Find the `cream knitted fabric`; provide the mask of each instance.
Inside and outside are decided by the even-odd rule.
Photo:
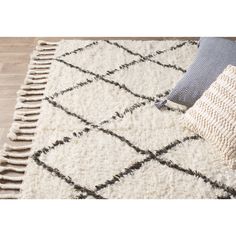
[[[230,164],[235,165],[236,153],[236,67],[231,65],[230,64],[210,87],[195,104],[195,105],[186,112],[183,118],[184,124],[186,127],[197,133],[204,138],[210,142],[222,153],[226,160],[230,161]]]

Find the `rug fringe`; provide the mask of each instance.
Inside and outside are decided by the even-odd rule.
[[[15,146],[10,145],[6,143],[5,142],[3,150],[4,149],[5,151],[9,151],[9,152],[13,151],[17,151],[30,150],[31,148],[31,144],[27,145]]]
[[[0,194],[0,199],[17,199],[18,198],[17,195],[19,194],[14,194],[16,193],[12,194]]]
[[[0,166],[0,174],[3,174],[5,172],[9,172],[20,173],[24,173],[24,169],[17,167],[10,167]]]
[[[22,85],[21,88],[21,90],[26,91],[30,91],[28,90],[32,91],[37,90],[35,91],[40,90],[44,90],[45,88],[45,86],[39,85],[33,85],[35,86],[29,85]]]
[[[3,157],[12,158],[26,158],[32,153],[28,151],[29,152],[20,152],[14,151],[16,152],[11,151],[11,152],[4,150],[2,151],[2,155]]]
[[[26,166],[27,164],[27,160],[15,159],[3,157],[1,157],[0,160],[0,166],[11,165],[15,165],[19,166],[18,165],[22,166]]]
[[[19,184],[13,183],[9,184],[7,183],[3,183],[5,184],[0,184],[0,190],[18,190],[19,192],[20,188],[20,184],[18,183]]]
[[[16,110],[23,109],[40,109],[41,108],[41,104],[25,104],[24,102],[18,101],[17,102],[15,108]]]
[[[0,174],[0,181],[9,181],[18,182],[22,181],[22,177],[18,177],[5,175]]]
[[[18,96],[37,96],[35,95],[42,96],[43,95],[42,92],[41,92],[37,90],[35,91],[36,90],[32,91],[27,91],[20,89],[17,93]]]
[[[31,154],[32,142],[34,138],[41,109],[41,103],[44,98],[44,92],[47,82],[50,69],[58,44],[58,42],[54,42],[38,41],[36,48],[32,53],[25,80],[23,85],[22,85],[17,93],[17,100],[13,117],[13,122],[6,137],[14,143],[13,145],[6,143],[4,144],[3,149],[0,153],[0,199],[17,199],[19,196],[20,188],[28,161],[28,159]]]

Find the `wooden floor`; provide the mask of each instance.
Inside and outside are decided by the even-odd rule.
[[[11,124],[15,105],[16,103],[16,93],[22,84],[24,80],[26,74],[31,52],[34,48],[39,38],[30,38],[0,38],[0,151],[3,144],[7,139],[6,137]],[[51,39],[45,38],[46,40],[51,41],[57,41],[57,38]]]

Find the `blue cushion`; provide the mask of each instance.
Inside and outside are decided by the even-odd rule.
[[[215,81],[218,76],[229,64],[236,65],[236,42],[227,39],[221,38],[217,38],[205,37],[200,39],[198,52],[195,60],[184,75],[182,79],[180,80],[172,91],[168,96],[167,99],[173,102],[190,107],[200,98],[204,91],[208,89],[211,84]]]

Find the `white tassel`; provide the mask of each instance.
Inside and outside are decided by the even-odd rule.
[[[24,125],[14,122],[10,128],[9,131],[10,133],[14,133],[19,135],[20,134],[31,134],[35,132],[35,128],[37,128],[31,124]]]
[[[37,96],[30,98],[25,97],[21,96],[18,96],[17,99],[17,101],[24,102],[35,102],[40,101],[45,97],[43,96]]]
[[[0,197],[0,199],[18,199],[19,195],[20,194],[13,193],[9,194],[5,193],[7,194],[2,194],[1,192]]]
[[[52,46],[48,47],[50,46],[47,47],[38,45],[37,44],[36,49],[38,52],[44,51],[48,51],[55,52],[56,48],[56,46]]]
[[[22,177],[18,177],[5,175],[0,174],[0,180],[13,181],[17,182],[22,181]]]
[[[38,61],[34,61],[30,64],[33,66],[46,66],[50,67],[52,63],[51,61],[47,61],[49,62],[45,61],[40,62]]]
[[[39,75],[48,74],[49,72],[49,70],[41,70],[37,71],[33,70],[29,70],[27,74],[28,75]]]
[[[9,164],[16,165],[24,165],[24,166],[28,164],[28,159],[24,160],[11,159],[9,158],[2,157],[0,160],[0,164],[3,165]]]
[[[55,46],[55,48],[58,44],[58,42],[49,42],[47,41],[39,40],[38,43],[39,46]]]
[[[54,53],[50,52],[45,51],[47,52],[43,51],[40,51],[42,52],[37,52],[39,53],[35,56],[39,57],[43,57],[54,56]]]
[[[21,158],[28,158],[31,154],[31,152],[30,151],[24,152],[12,152],[2,151],[2,156],[5,157]]]
[[[15,133],[11,131],[10,130],[7,136],[11,141],[32,141],[33,139],[34,138],[30,136],[30,137],[23,135],[19,135],[19,136]]]
[[[25,95],[30,96],[41,96],[44,94],[42,92],[38,91],[30,91],[18,90],[17,93],[18,96],[27,96]]]
[[[2,158],[0,154],[0,165],[6,165],[7,163],[7,159],[3,157]]]
[[[20,184],[0,184],[0,189],[5,190],[20,190]]]
[[[25,134],[28,135],[26,134],[31,135],[35,133],[35,128],[22,128],[19,130],[19,134]]]
[[[15,122],[13,122],[10,128],[10,131],[16,133],[20,131],[20,124],[19,124]]]
[[[3,166],[5,167],[0,166],[0,173],[7,172],[23,173],[26,171],[22,168],[16,167],[9,167]]]
[[[34,116],[39,115],[39,110],[35,110],[37,111],[15,111],[15,114],[23,116]]]
[[[19,132],[14,132],[17,133],[19,135],[23,134],[30,135],[31,135],[35,133],[35,128],[21,128],[17,131]]]
[[[31,144],[29,145],[14,146],[10,145],[6,143],[5,142],[4,147],[3,145],[5,151],[19,151],[26,150],[30,150],[32,146]]]
[[[45,88],[45,86],[39,85],[33,85],[35,86],[29,85],[23,85],[22,84],[21,89],[26,91],[33,90],[44,90]]]
[[[30,70],[34,70],[37,71],[37,69],[40,73],[41,70],[48,70],[51,68],[49,66],[41,65],[32,65],[30,68]]]
[[[35,129],[36,127],[36,123],[31,123],[29,124],[20,124],[19,128],[22,129]]]
[[[17,141],[24,141],[31,142],[35,139],[33,137],[23,136],[24,135],[17,137]]]
[[[47,57],[41,58],[37,57],[33,57],[32,60],[40,62],[38,61],[43,62],[48,61],[46,62],[51,61],[54,59],[51,57]]]
[[[12,133],[11,129],[7,135],[7,138],[13,141],[17,140],[17,136],[13,131]]]
[[[18,100],[16,105],[15,108],[16,110],[21,109],[40,109],[41,108],[41,104],[25,104]]]
[[[30,84],[46,84],[46,79],[40,79],[36,80],[28,79],[23,82],[27,85]]]
[[[32,82],[36,81],[37,79],[37,81],[40,80],[47,80],[48,79],[47,75],[28,75],[27,78],[29,80]]]
[[[39,115],[29,117],[21,115],[15,114],[14,117],[14,121],[19,121],[32,122],[36,122],[38,120],[39,116]]]
[[[38,80],[45,82],[47,81],[48,77],[40,75],[39,76],[35,75],[36,76],[32,76],[28,77],[28,81],[30,82],[34,82],[32,83],[37,82],[40,81]]]
[[[52,63],[52,59],[51,57],[48,61],[46,58],[40,59],[34,58],[31,60],[34,60],[34,63],[39,64],[51,64]]]

